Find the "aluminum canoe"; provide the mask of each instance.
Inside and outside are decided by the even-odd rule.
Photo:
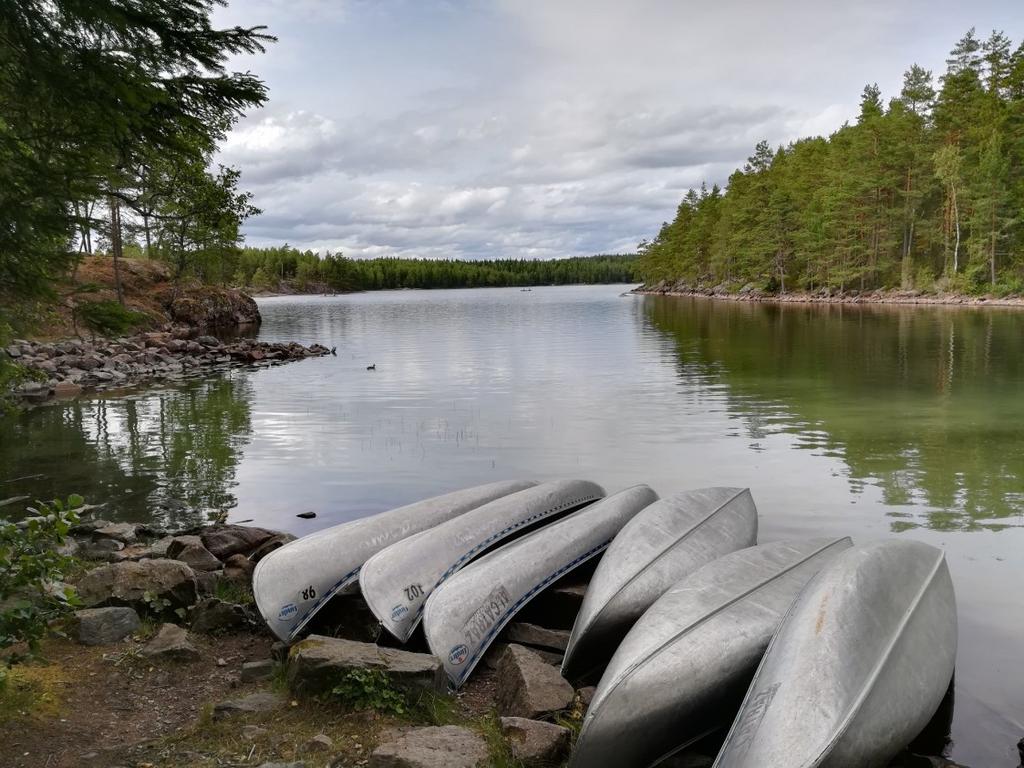
[[[328,528],[300,538],[272,552],[258,562],[253,575],[253,590],[256,603],[268,627],[282,641],[291,642],[311,619],[334,595],[351,590],[358,579],[361,567],[368,558],[388,545],[500,498],[536,486],[536,481],[503,481],[460,490],[414,503],[375,515]]]
[[[683,492],[650,505],[623,527],[602,558],[587,589],[573,628],[562,668],[563,675],[573,682],[594,676],[609,659],[634,622],[666,591],[682,578],[722,555],[756,544],[757,511],[748,489],[714,487]]]
[[[727,768],[881,768],[921,732],[941,704],[954,670],[957,639],[957,614],[952,580],[942,551],[917,541],[885,540],[847,550],[820,571],[799,596],[771,642],[714,766]]]
[[[772,636],[802,588],[825,565],[852,545],[849,538],[822,538],[775,542],[735,551],[704,566],[668,590],[639,619],[621,643],[601,679],[587,713],[570,765],[574,768],[613,768],[651,765],[731,721]]]
[[[657,494],[646,485],[637,485],[601,500],[499,548],[467,566],[436,589],[426,601],[423,618],[424,632],[431,652],[443,661],[452,687],[458,688],[467,678],[500,631],[536,595],[567,573],[603,552],[620,528],[641,510],[657,500]]]
[[[475,558],[497,545],[558,514],[570,511],[604,496],[604,490],[597,484],[582,480],[558,480],[545,483],[505,496],[412,537],[386,547],[365,562],[360,575],[360,587],[367,604],[390,634],[403,642],[407,641],[420,622],[425,601],[436,588]]]

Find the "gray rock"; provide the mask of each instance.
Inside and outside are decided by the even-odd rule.
[[[118,642],[139,628],[140,620],[136,611],[128,607],[106,607],[79,610],[75,612],[75,619],[78,642],[87,645],[97,645]]]
[[[568,645],[570,631],[549,629],[532,624],[521,622],[514,622],[509,625],[504,633],[506,642],[557,650],[564,653]]]
[[[156,636],[142,649],[142,655],[154,659],[186,662],[197,661],[201,656],[200,652],[188,641],[187,631],[175,624],[166,623],[161,625]]]
[[[81,541],[76,551],[77,556],[85,559],[106,561],[117,555],[125,548],[122,542],[112,539],[97,539]]]
[[[482,736],[467,728],[456,726],[416,727],[405,732],[382,736],[381,744],[372,752],[369,761],[369,768],[484,768],[491,764],[487,743]]]
[[[287,533],[278,533],[263,542],[251,552],[250,558],[253,563],[256,563],[271,552],[290,542],[295,540],[296,537]]]
[[[324,734],[319,734],[312,737],[302,745],[301,750],[302,754],[319,754],[327,752],[333,749],[334,744],[332,739]]]
[[[144,549],[137,553],[136,559],[146,559],[165,558],[170,545],[174,538],[173,536],[164,536],[152,542]]]
[[[286,701],[281,695],[269,692],[257,692],[240,699],[221,702],[215,705],[213,711],[213,720],[219,720],[239,714],[262,713],[274,711],[285,705]]]
[[[273,677],[276,664],[272,659],[261,660],[243,663],[241,671],[241,682],[257,682],[267,680]]]
[[[101,566],[89,572],[78,582],[78,593],[87,607],[124,605],[142,611],[148,607],[143,595],[147,593],[169,602],[171,609],[190,606],[196,602],[198,596],[194,572],[185,564],[177,561],[160,559],[135,562],[124,562]]]
[[[551,723],[516,717],[502,717],[500,721],[502,732],[509,745],[513,757],[527,765],[543,765],[560,763],[568,754],[570,746],[570,732],[568,728]]]
[[[241,586],[251,586],[254,565],[250,559],[241,554],[236,554],[231,556],[225,561],[224,568],[224,577],[226,580]]]
[[[413,694],[427,691],[442,695],[447,689],[446,677],[440,660],[431,655],[381,647],[371,643],[364,643],[316,635],[312,635],[292,647],[289,656],[287,675],[290,688],[297,693],[316,695],[329,691],[346,672],[355,669],[378,669],[383,671],[396,688]]]
[[[208,571],[219,570],[222,564],[214,555],[207,550],[199,536],[179,536],[173,538],[166,551],[166,557],[186,563],[195,571]]]
[[[502,654],[497,667],[497,708],[501,715],[535,719],[550,715],[568,707],[575,695],[572,686],[562,678],[558,670],[545,662],[533,652],[521,646],[512,644]]]
[[[217,585],[222,579],[224,575],[224,571],[194,571],[196,580],[198,593],[200,597],[209,597],[214,595],[216,591]]]
[[[218,525],[204,530],[200,535],[202,545],[216,558],[223,561],[234,554],[249,554],[261,544],[267,540],[276,536],[278,532],[260,528],[237,525]]]
[[[577,695],[580,701],[585,708],[589,708],[590,705],[596,692],[596,686],[587,686],[582,688],[577,691]]]
[[[493,643],[481,660],[482,664],[489,669],[496,669],[501,658],[505,651],[508,647],[508,643]],[[538,648],[530,648],[531,651],[548,664],[560,668],[563,658],[563,654]]]
[[[202,600],[191,609],[190,614],[192,631],[199,633],[210,634],[219,632],[234,631],[246,628],[250,622],[249,613],[243,606],[225,602],[219,599],[211,597]]]
[[[251,741],[255,740],[268,733],[268,729],[254,725],[244,725],[241,729],[241,734],[242,738]]]
[[[116,540],[126,544],[133,543],[137,537],[137,525],[130,523],[113,523],[93,530],[93,535],[97,537]]]

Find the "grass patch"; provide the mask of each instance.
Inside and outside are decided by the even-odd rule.
[[[5,724],[11,721],[26,718],[54,718],[60,714],[63,697],[61,689],[68,681],[67,672],[57,665],[42,663],[26,663],[10,669],[7,674],[4,685],[0,686],[0,724]]]
[[[215,585],[213,596],[225,602],[243,605],[254,605],[254,597],[251,590],[248,586],[232,581],[225,579],[218,579]]]

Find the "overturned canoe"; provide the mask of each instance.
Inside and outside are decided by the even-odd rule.
[[[588,506],[494,551],[455,574],[433,592],[425,604],[423,620],[424,632],[432,653],[442,660],[452,686],[457,688],[465,681],[501,629],[535,596],[562,576],[603,551],[623,525],[642,509],[657,500],[657,494],[646,485],[637,485]]]
[[[596,483],[580,480],[559,480],[545,483],[501,498],[479,507],[466,514],[387,547],[366,561],[360,575],[360,586],[366,603],[388,631],[404,643],[410,637],[421,619],[424,604],[434,589],[474,559],[496,545],[558,514],[570,511],[604,496],[604,490]]]
[[[631,626],[650,605],[679,580],[720,556],[756,544],[757,511],[748,489],[715,487],[684,492],[654,503],[623,527],[602,558],[588,587],[574,625],[562,668],[563,675],[569,680],[578,681],[594,675],[608,660]]]
[[[772,640],[714,765],[720,768],[880,768],[884,766],[924,728],[941,703],[954,670],[957,639],[955,594],[943,551],[919,542],[888,539],[847,550],[825,566],[803,590]]]
[[[334,596],[354,587],[362,565],[368,558],[388,545],[502,497],[535,486],[536,481],[504,481],[465,489],[417,502],[372,516],[328,528],[296,540],[270,553],[257,564],[253,576],[253,594],[260,612],[272,632],[283,641],[290,643],[316,613]]]
[[[770,639],[800,591],[821,568],[852,545],[849,537],[774,542],[733,552],[706,565],[676,584],[650,607],[633,626],[610,661],[591,702],[570,765],[587,767],[648,766],[731,722]]]

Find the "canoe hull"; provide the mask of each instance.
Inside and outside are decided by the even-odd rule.
[[[256,603],[267,625],[280,640],[287,642],[294,640],[303,628],[334,595],[348,592],[355,588],[363,562],[386,546],[500,498],[536,486],[536,481],[503,481],[457,491],[421,501],[372,516],[328,528],[296,540],[270,553],[257,564],[253,576],[253,590]]]
[[[656,493],[644,484],[609,496],[498,549],[466,567],[435,590],[426,603],[423,620],[424,632],[431,652],[442,660],[453,689],[463,684],[502,628],[539,592],[570,571],[603,552],[614,536],[628,520],[658,498]]]
[[[957,636],[955,593],[942,550],[915,541],[885,540],[847,550],[819,572],[797,599],[769,646],[715,764],[719,768],[882,768],[926,726],[942,700],[954,670]]]
[[[647,766],[716,729],[728,725],[773,634],[799,592],[822,566],[852,545],[848,538],[781,541],[740,550],[709,563],[672,587],[644,613],[625,637],[609,664],[595,692],[573,754],[571,766],[605,768],[623,765]]]
[[[589,585],[572,631],[562,670],[568,680],[584,680],[592,676],[609,660],[618,644],[641,614],[675,583],[718,557],[756,544],[757,512],[749,490],[734,488],[706,488],[678,494],[650,505],[623,527],[604,555]]]
[[[546,520],[604,497],[604,490],[595,483],[582,480],[558,480],[541,484],[483,505],[466,514],[385,548],[366,561],[360,575],[360,588],[369,607],[387,631],[402,642],[407,641],[421,620],[425,602],[434,590],[471,561],[491,548]]]

